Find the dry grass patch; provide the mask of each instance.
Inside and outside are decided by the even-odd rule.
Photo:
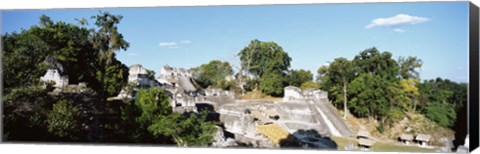
[[[276,124],[269,124],[265,125],[258,125],[256,126],[256,130],[261,134],[268,138],[273,142],[277,144],[279,144],[282,140],[286,140],[289,138],[290,134],[284,129],[278,125]]]
[[[258,101],[282,101],[283,98],[281,97],[275,97],[268,95],[265,94],[260,91],[256,90],[245,93],[244,95],[240,95],[239,97],[241,100]]]

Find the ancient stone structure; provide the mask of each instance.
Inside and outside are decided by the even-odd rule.
[[[283,100],[286,101],[292,101],[299,100],[297,101],[310,100],[327,98],[328,93],[324,91],[315,89],[307,89],[302,91],[300,88],[292,86],[289,86],[284,88],[284,96]]]
[[[41,81],[48,82],[53,82],[56,84],[52,85],[56,88],[61,88],[67,85],[68,85],[69,81],[68,77],[65,73],[63,67],[55,58],[51,56],[47,56],[45,60],[45,64],[46,63],[48,68],[46,74],[40,78]]]
[[[140,85],[142,87],[159,86],[159,84],[156,80],[152,80],[148,78],[147,72],[145,68],[141,65],[139,64],[135,64],[129,67],[129,69],[128,84],[135,85],[134,89],[129,89],[123,88],[120,92],[114,99],[134,99],[134,90],[135,92]]]
[[[46,73],[44,76],[40,77],[40,80],[47,83],[47,84],[52,82],[55,84],[52,86],[56,88],[52,92],[52,94],[67,93],[80,93],[84,92],[88,89],[85,82],[81,82],[77,84],[69,84],[69,79],[67,75],[65,73],[63,66],[52,56],[47,56],[45,60],[45,64],[46,63],[48,68]]]
[[[430,141],[431,137],[430,135],[424,134],[417,134],[416,138],[415,136],[415,141],[417,141],[420,145],[421,146],[428,146],[428,142]]]
[[[184,93],[188,93],[193,96],[194,95],[196,95],[197,90],[193,84],[192,81],[192,72],[189,70],[182,68],[169,67],[171,66],[166,65],[160,69],[160,74],[156,79],[159,83],[163,85],[167,85],[171,87],[176,88],[184,92]]]
[[[413,141],[413,135],[411,134],[403,134],[400,136],[400,140],[406,145],[407,145],[411,144],[409,143]]]
[[[261,125],[274,123],[281,127],[291,134],[294,134],[301,130],[314,130],[320,134],[320,136],[329,136],[329,133],[327,129],[315,113],[310,110],[309,106],[305,104],[301,105],[297,103],[287,102],[248,102],[242,103],[236,102],[238,103],[225,104],[221,106],[218,112],[220,113],[220,119],[224,124],[226,130],[236,135],[236,138],[247,136],[252,140],[260,140],[264,138],[255,130],[256,126]],[[304,136],[297,136],[300,138]]]
[[[233,92],[220,89],[216,88],[208,88],[204,90],[205,94],[205,96],[221,96],[234,97],[234,93]]]
[[[286,101],[296,100],[303,99],[303,95],[301,89],[297,87],[291,86],[289,86],[284,88],[284,96],[283,100]]]
[[[359,146],[361,150],[368,150],[374,145],[375,141],[370,139],[363,138],[359,138],[361,139],[358,139],[358,146]]]
[[[264,145],[278,144],[278,140],[267,142],[264,140],[268,135],[271,141],[272,138],[268,131],[260,133],[254,128],[263,128],[263,125],[268,125],[275,124],[290,134],[289,137],[294,137],[298,141],[300,145],[311,148],[336,148],[334,142],[324,138],[334,135],[339,136],[350,137],[351,133],[349,129],[341,118],[330,108],[326,92],[320,90],[308,89],[303,91],[296,87],[285,87],[285,95],[283,101],[278,102],[264,101],[236,101],[232,103],[227,103],[219,104],[217,111],[220,115],[220,121],[225,125],[225,130],[235,135],[235,139],[241,139],[245,142],[251,143],[254,142],[262,143]],[[206,98],[223,96],[216,91],[216,90],[205,90]]]
[[[364,130],[360,130],[357,135],[357,139],[363,138],[367,139],[370,138],[370,133],[368,131]]]
[[[141,86],[156,86],[158,85],[156,81],[148,78],[146,69],[141,65],[139,64],[135,64],[130,67],[129,70],[128,82],[130,83],[134,83]]]
[[[154,80],[148,78],[146,69],[140,64],[135,64],[130,67],[129,72],[129,79],[128,77],[129,84],[134,85],[133,89],[129,89],[125,88],[115,97],[112,99],[135,99],[134,95],[135,91],[137,91],[139,87],[144,87],[148,88],[152,86],[159,87],[163,87],[169,95],[172,109],[176,112],[197,112],[197,109],[195,103],[201,99],[197,95],[197,89],[193,85],[191,81],[191,74],[188,70],[181,68],[179,69],[167,66],[162,67],[160,71],[160,75]]]

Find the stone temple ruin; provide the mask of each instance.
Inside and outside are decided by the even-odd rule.
[[[48,56],[47,58],[46,56],[45,63],[46,63],[48,68],[46,74],[40,78],[41,81],[48,82],[53,82],[56,84],[52,85],[56,88],[60,88],[65,86],[68,85],[68,77],[65,73],[63,67],[54,57],[50,56]]]
[[[148,78],[146,69],[140,64],[134,64],[129,69],[129,76],[128,80],[130,84],[134,86],[133,91],[129,91],[128,89],[124,89],[113,99],[135,99],[134,95],[134,91],[138,90],[139,87],[150,87],[154,86],[161,87],[165,88],[170,97],[172,107],[174,111],[179,112],[197,112],[195,102],[205,99],[199,94],[199,89],[195,88],[192,82],[192,76],[190,71],[182,68],[179,69],[168,66],[167,65],[161,68],[159,76],[155,80]]]
[[[340,117],[333,112],[331,104],[328,101],[327,92],[313,89],[302,90],[297,87],[288,86],[284,88],[284,97],[282,101],[256,101],[240,100],[235,97],[233,92],[219,89],[208,88],[206,89],[196,88],[194,79],[190,70],[165,66],[161,68],[159,76],[154,79],[148,78],[148,74],[146,69],[141,65],[137,64],[131,66],[129,70],[128,83],[132,89],[124,88],[114,99],[120,100],[129,99],[135,99],[135,92],[141,87],[163,87],[168,93],[173,111],[181,113],[186,112],[196,112],[206,110],[209,112],[208,119],[222,122],[223,124],[215,135],[215,141],[212,145],[216,147],[246,146],[270,148],[283,147],[332,148],[336,148],[336,144],[327,137],[336,136],[351,137],[351,131]],[[57,91],[80,91],[86,88],[85,82],[77,85],[68,85],[68,78],[65,74],[62,66],[54,58],[50,57],[45,60],[49,67],[48,71],[40,80],[53,83]]]
[[[257,147],[265,147],[269,148],[291,146],[291,145],[313,148],[336,148],[336,144],[327,138],[331,136],[336,136],[351,137],[351,132],[340,116],[333,112],[332,107],[328,101],[327,92],[313,89],[301,90],[300,88],[290,86],[284,88],[284,97],[282,101],[249,101],[236,99],[233,92],[209,88],[206,89],[196,88],[192,74],[190,70],[165,66],[161,68],[160,73],[156,79],[148,79],[146,70],[140,65],[134,65],[130,68],[128,81],[137,87],[142,86],[146,87],[153,86],[159,86],[165,88],[170,97],[172,109],[176,112],[195,112],[206,110],[209,112],[209,120],[219,121],[223,123],[216,135],[213,146],[218,147],[225,147],[243,145]],[[116,99],[130,98],[128,99],[135,99],[133,94],[122,90]]]
[[[255,102],[241,101],[236,101],[236,103],[225,104],[221,106],[218,111],[220,114],[220,120],[225,124],[225,130],[233,134],[235,139],[237,139],[241,142],[250,144],[257,147],[272,147],[265,143],[265,138],[271,139],[267,142],[272,142],[278,146],[282,146],[277,136],[282,136],[280,132],[288,132],[289,136],[285,136],[283,140],[288,141],[291,137],[303,147],[322,148],[332,148],[336,145],[332,141],[326,140],[325,137],[333,136],[351,136],[350,130],[338,115],[335,114],[329,107],[327,95],[325,91],[309,89],[303,91],[296,87],[286,87],[284,90],[284,96],[283,101],[276,102],[262,101]]]
[[[69,79],[64,70],[63,66],[52,56],[47,56],[44,62],[47,66],[47,71],[44,76],[40,77],[40,81],[42,81],[46,83],[53,83],[53,87],[55,88],[53,92],[56,93],[62,92],[71,93],[76,93],[85,91],[87,88],[86,83],[82,82],[81,82],[77,84],[69,84]]]

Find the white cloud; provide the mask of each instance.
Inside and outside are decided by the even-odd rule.
[[[178,48],[177,43],[175,42],[160,42],[159,45],[161,47],[174,48]]]
[[[179,42],[182,44],[189,44],[193,42],[190,40],[183,40]]]
[[[159,45],[161,47],[174,49],[175,48],[180,48],[180,45],[185,44],[189,44],[193,42],[189,40],[183,40],[181,41],[177,42],[179,43],[175,42],[160,42]]]
[[[407,14],[397,14],[396,16],[385,18],[379,18],[372,20],[370,24],[364,27],[366,29],[383,26],[396,26],[411,25],[426,22],[430,20],[430,19],[424,17],[412,16],[411,16]]]
[[[392,31],[396,32],[401,33],[405,32],[405,30],[398,28],[397,28]]]

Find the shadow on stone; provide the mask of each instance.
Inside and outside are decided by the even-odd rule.
[[[315,130],[313,129],[305,130],[301,129],[303,130],[298,130],[292,134],[289,134],[287,138],[286,139],[282,139],[279,144],[281,148],[294,148],[313,149],[321,149],[336,150],[337,148],[337,144],[329,137],[325,137],[321,135]]]
[[[218,113],[213,109],[215,109],[213,105],[212,104],[204,103],[196,103],[195,105],[198,111],[198,112],[202,112],[207,111],[208,113],[207,117],[207,121],[213,121],[220,122],[220,114]]]

